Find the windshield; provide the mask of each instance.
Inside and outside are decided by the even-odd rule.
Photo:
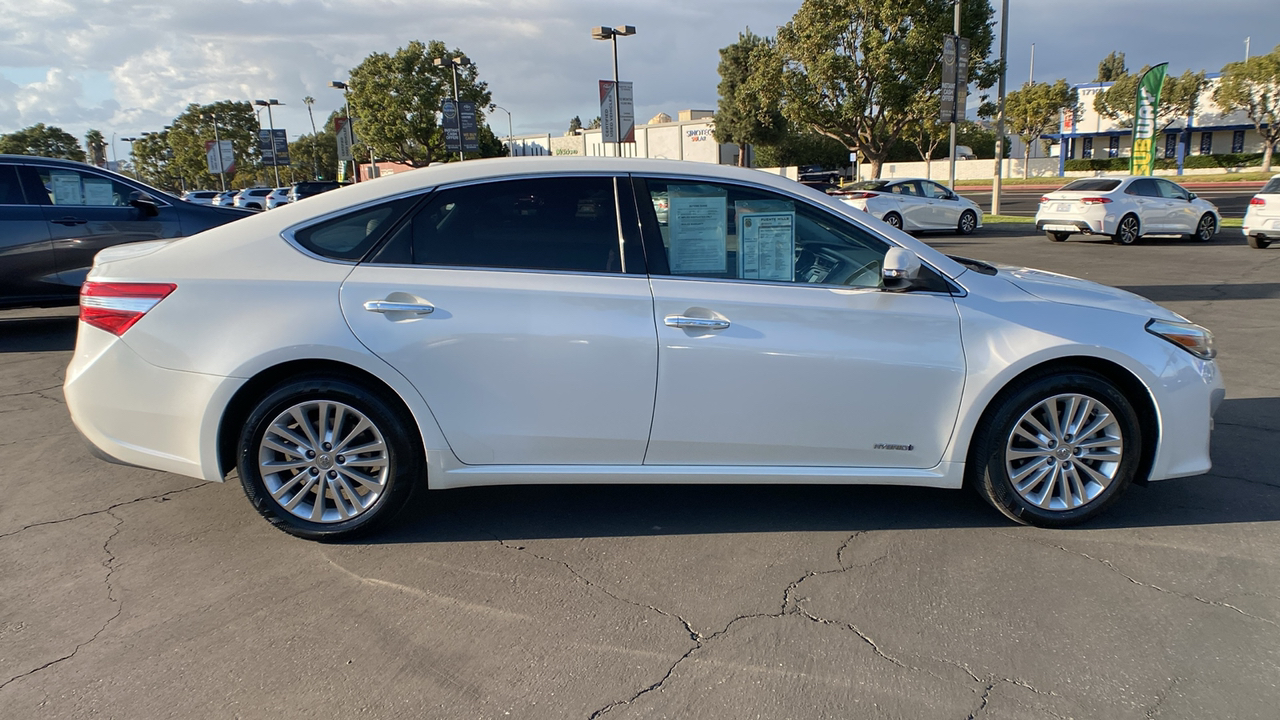
[[[1059,189],[1065,191],[1104,192],[1110,191],[1115,189],[1120,185],[1120,180],[1100,178],[1087,178],[1074,181]]]
[[[1272,178],[1263,188],[1260,192],[1260,194],[1280,194],[1280,176]]]
[[[867,180],[846,185],[844,189],[861,190],[878,190],[889,184],[889,181],[883,180]]]

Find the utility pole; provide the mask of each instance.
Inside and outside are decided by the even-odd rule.
[[[996,127],[995,164],[995,171],[993,182],[991,213],[997,216],[1000,212],[1000,197],[1002,186],[1002,181],[1005,137],[1005,114],[1007,59],[1008,21],[1009,0],[1002,0],[1001,19],[1001,44],[1000,48],[1001,68],[998,84],[998,109]]]
[[[949,186],[954,190],[956,177],[956,156],[957,134],[957,124],[960,118],[956,117],[953,109],[953,119],[950,125],[949,182]],[[961,0],[954,0],[954,34],[958,39],[961,29]],[[960,102],[959,93],[963,90],[958,82],[955,85],[955,97],[954,102],[958,106]]]
[[[1035,49],[1035,43],[1031,43],[1030,58],[1029,84],[1034,84],[1034,71]]]
[[[278,168],[278,159],[275,150],[275,139],[272,106],[281,105],[285,105],[273,98],[268,100],[258,100],[253,104],[266,107],[269,116],[270,142],[273,149],[272,158],[272,165],[276,182],[275,187],[280,187],[280,178]]]

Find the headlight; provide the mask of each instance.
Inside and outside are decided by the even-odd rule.
[[[1147,331],[1176,345],[1202,359],[1212,359],[1217,355],[1212,333],[1207,329],[1191,322],[1180,322],[1152,319],[1145,326]]]

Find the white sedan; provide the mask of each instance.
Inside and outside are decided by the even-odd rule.
[[[930,230],[947,230],[966,235],[981,227],[983,212],[976,203],[931,180],[914,178],[860,181],[847,186],[835,196],[849,205],[887,223],[891,226],[910,232]]]
[[[74,424],[104,458],[218,482],[235,470],[254,508],[283,531],[315,540],[347,537],[383,525],[414,492],[469,486],[542,483],[876,483],[974,490],[1015,521],[1056,527],[1086,520],[1109,506],[1130,483],[1201,474],[1210,469],[1210,417],[1225,394],[1209,331],[1141,297],[1074,278],[950,257],[821,193],[755,170],[673,161],[602,158],[511,158],[451,163],[345,188],[184,239],[126,245],[102,251],[83,288],[78,339],[63,387]],[[665,223],[654,206],[666,199]]]
[[[1252,198],[1242,224],[1242,231],[1251,247],[1264,250],[1273,242],[1280,239],[1280,175],[1276,175]]]
[[[1222,224],[1217,207],[1165,178],[1141,176],[1087,178],[1076,180],[1042,197],[1035,219],[1037,230],[1044,231],[1050,240],[1060,242],[1075,234],[1094,234],[1108,236],[1117,244],[1132,245],[1146,235],[1188,236],[1199,241],[1210,241]]]

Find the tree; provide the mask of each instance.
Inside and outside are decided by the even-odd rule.
[[[938,95],[930,93],[920,95],[914,108],[918,119],[905,129],[906,138],[914,146],[922,161],[926,161],[926,178],[931,178],[932,165],[929,161],[933,158],[938,145],[945,139],[949,139],[949,123],[940,123],[940,99]]]
[[[107,143],[101,132],[95,129],[91,129],[86,133],[85,140],[85,146],[88,151],[88,162],[99,167],[106,167],[107,159]]]
[[[890,149],[918,114],[914,108],[922,94],[938,92],[941,82],[943,36],[952,32],[952,0],[904,0],[888,3],[878,0],[805,0],[791,21],[778,30],[775,65],[766,71],[776,79],[765,87],[779,95],[784,116],[794,124],[834,138],[870,162],[876,178]],[[970,39],[970,80],[979,87],[991,86],[999,65],[988,61],[992,39],[992,8],[987,0],[962,3],[961,35]]]
[[[1024,178],[1029,177],[1029,162],[1032,143],[1057,124],[1062,113],[1074,110],[1078,103],[1077,92],[1063,78],[1052,84],[1042,83],[1028,83],[1007,95],[1005,106],[1006,129],[1024,142]]]
[[[1207,80],[1204,71],[1196,73],[1187,70],[1180,76],[1166,75],[1163,82],[1156,123],[1162,133],[1173,121],[1186,118],[1194,113],[1201,94],[1207,87]],[[1136,74],[1124,74],[1115,79],[1111,87],[1094,97],[1094,108],[1100,115],[1118,121],[1121,127],[1132,127],[1139,82],[1150,66],[1145,66]]]
[[[781,112],[776,96],[762,98],[755,90],[751,81],[753,70],[762,64],[772,62],[772,41],[753,34],[749,29],[739,34],[738,41],[720,50],[719,74],[721,79],[718,86],[719,102],[715,116],[714,135],[717,142],[738,144],[738,166],[746,165],[746,145],[776,144],[786,132],[786,121]]]
[[[349,82],[353,112],[356,116],[360,144],[370,146],[377,157],[419,167],[435,162],[453,160],[454,156],[445,150],[444,135],[437,118],[443,99],[453,96],[453,71],[450,67],[433,65],[434,59],[462,57],[464,53],[458,49],[449,50],[443,42],[434,40],[427,44],[414,40],[393,54],[373,53],[351,71]],[[478,108],[488,106],[491,96],[486,83],[479,81],[477,68],[474,64],[457,67],[459,100],[475,102]]]
[[[586,129],[601,129],[601,116],[597,116],[591,120]]]
[[[75,137],[56,126],[47,126],[42,123],[37,124],[5,135],[0,135],[0,153],[38,156],[54,158],[63,158],[82,162],[86,160],[86,154]]]
[[[578,134],[583,128],[581,120],[579,116],[575,116],[569,121],[568,131],[566,132],[566,136],[570,136]]]
[[[756,164],[761,167],[779,167],[815,165],[825,168],[839,168],[848,166],[848,149],[840,142],[827,136],[810,131],[790,132],[783,135],[775,143],[755,145]]]
[[[336,180],[339,163],[337,158],[336,135],[334,128],[334,120],[343,114],[339,111],[334,111],[320,128],[312,134],[302,136],[290,144],[290,157],[310,159],[314,157],[312,179]]]
[[[215,140],[214,122],[217,122],[217,139],[232,142],[235,164],[234,172],[226,173],[229,185],[233,187],[249,187],[259,182],[260,158],[258,147],[258,131],[260,127],[252,104],[226,100],[206,105],[190,104],[185,111],[175,118],[168,133],[168,143],[173,152],[173,172],[193,188],[211,188],[220,187],[219,175],[208,173],[206,143]]]
[[[1127,68],[1125,64],[1125,55],[1123,52],[1113,51],[1098,64],[1097,82],[1109,82],[1114,81],[1128,74]]]
[[[977,159],[995,159],[996,132],[973,121],[966,121],[958,124],[957,131],[957,144],[967,146],[973,150]],[[1010,151],[1010,143],[1006,142],[1003,147],[1005,157],[1009,157]]]
[[[1225,112],[1242,111],[1246,114],[1264,140],[1263,171],[1270,172],[1274,148],[1280,141],[1280,45],[1268,54],[1251,58],[1246,62],[1229,63],[1222,69],[1222,76],[1214,93],[1214,101]]]

